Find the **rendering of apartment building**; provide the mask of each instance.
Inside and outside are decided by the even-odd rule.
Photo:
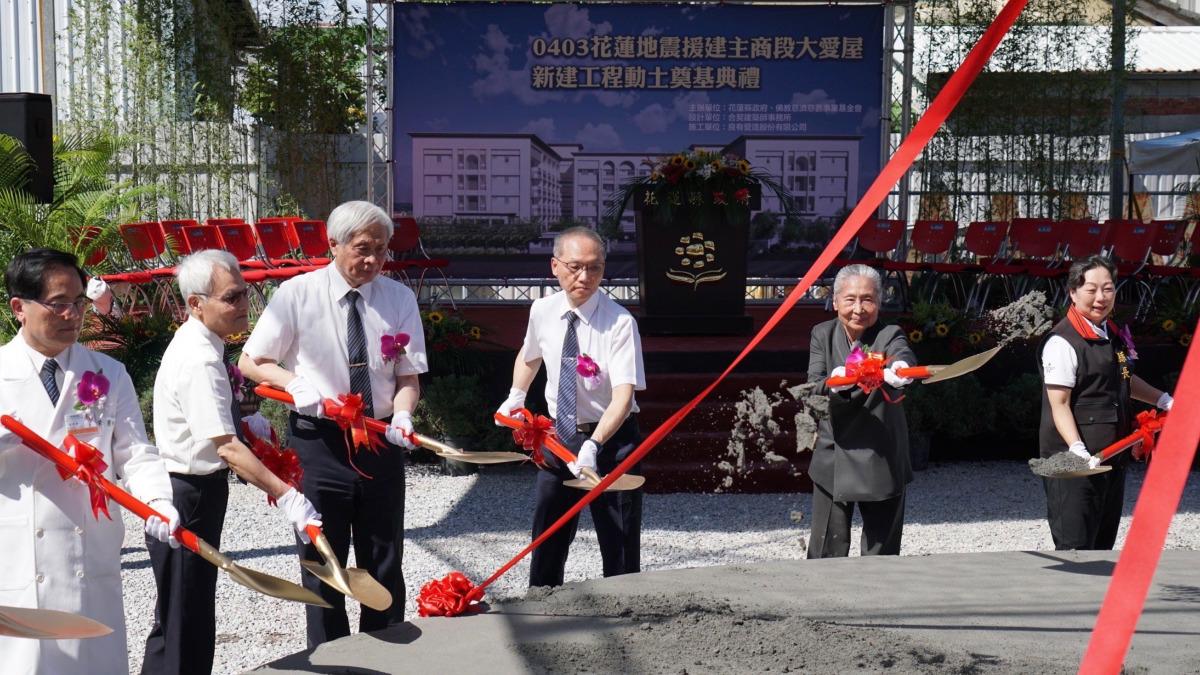
[[[534,134],[483,134],[413,133],[413,214],[419,218],[433,217],[479,222],[538,219],[544,226],[565,219],[598,226],[619,186],[635,176],[649,175],[650,168],[643,161],[653,154],[644,152],[605,153],[589,152],[580,144],[547,144]],[[793,195],[795,211],[805,218],[832,218],[851,206],[858,197],[860,136],[793,136],[741,135],[725,146],[702,146],[748,159],[753,167],[774,175]],[[785,210],[774,195],[764,190],[762,211],[781,213]],[[629,208],[622,218],[621,231],[634,232],[633,210]]]

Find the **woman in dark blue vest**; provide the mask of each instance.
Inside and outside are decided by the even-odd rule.
[[[1066,318],[1059,322],[1040,346],[1039,358],[1044,385],[1040,426],[1040,456],[1045,458],[1066,450],[1085,458],[1133,431],[1132,398],[1169,411],[1173,399],[1134,374],[1136,352],[1126,343],[1109,317],[1116,302],[1116,269],[1110,260],[1100,255],[1073,262],[1066,278],[1071,301]],[[1081,478],[1044,478],[1049,523],[1056,550],[1112,550],[1122,512],[1127,454],[1110,461],[1111,471]]]

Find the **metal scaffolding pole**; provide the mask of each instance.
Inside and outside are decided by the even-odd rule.
[[[365,77],[367,126],[366,131],[367,200],[378,205],[391,214],[394,206],[393,155],[392,133],[394,104],[393,99],[393,0],[367,0],[367,40],[366,51],[367,61]]]

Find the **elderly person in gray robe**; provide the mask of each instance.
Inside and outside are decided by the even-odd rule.
[[[882,282],[878,271],[866,265],[852,265],[841,268],[834,281],[834,307],[838,317],[814,326],[810,341],[809,381],[819,383],[817,393],[829,395],[829,415],[820,422],[809,472],[814,484],[811,533],[807,558],[841,557],[848,556],[851,522],[856,503],[863,520],[861,555],[899,555],[901,543],[906,486],[912,479],[906,419],[902,405],[895,401],[900,398],[898,390],[912,381],[897,374],[896,369],[916,364],[916,358],[899,326],[878,324],[879,307],[882,301]],[[866,353],[880,353],[886,358],[883,386],[868,393],[855,385],[831,388],[823,384],[828,378],[845,375],[847,359],[856,346]]]

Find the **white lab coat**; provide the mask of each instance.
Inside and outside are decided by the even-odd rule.
[[[92,517],[88,488],[75,478],[63,481],[53,463],[20,444],[19,438],[0,428],[0,605],[52,609],[77,613],[107,624],[114,632],[105,637],[82,640],[32,640],[0,636],[0,674],[122,673],[128,670],[121,581],[120,552],[124,534],[119,505],[108,503],[113,519]],[[59,446],[67,432],[65,417],[77,403],[76,386],[85,371],[103,372],[111,384],[96,436],[80,436],[103,452],[110,481],[120,476],[131,493],[145,502],[155,498],[172,498],[170,480],[156,449],[148,441],[134,388],[123,364],[76,344],[69,349],[64,367],[64,380],[57,406],[52,406],[20,334],[0,349],[0,413],[11,415],[42,437]],[[150,622],[152,607],[145,607],[145,618]]]

